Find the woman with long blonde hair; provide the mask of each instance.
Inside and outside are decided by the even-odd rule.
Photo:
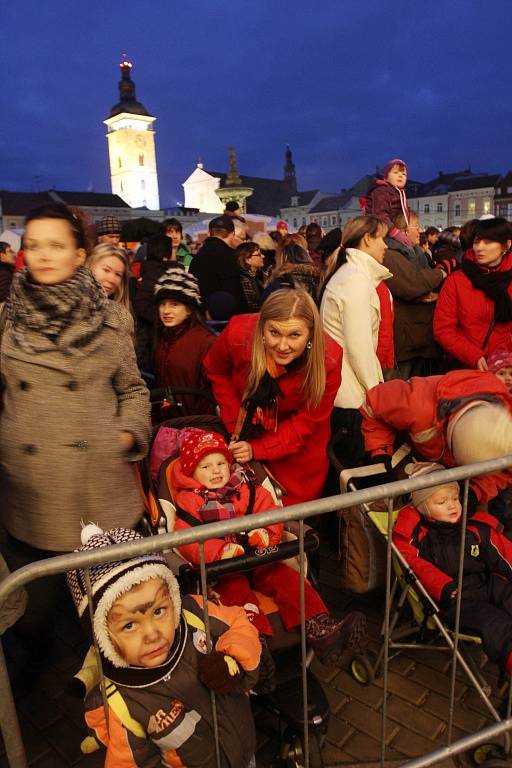
[[[130,312],[129,291],[129,262],[125,249],[120,246],[106,243],[102,243],[95,246],[86,261],[85,265],[94,275],[104,290],[109,299],[119,303]]]
[[[271,472],[287,491],[283,501],[287,505],[318,498],[321,494],[328,469],[326,449],[330,434],[329,420],[335,397],[341,381],[341,351],[338,345],[323,332],[316,304],[306,291],[287,289],[273,292],[264,303],[259,314],[235,316],[214,343],[205,358],[204,366],[220,409],[223,422],[232,436],[230,448],[236,460],[243,463],[255,458],[266,462]]]

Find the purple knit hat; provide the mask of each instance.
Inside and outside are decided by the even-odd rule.
[[[403,166],[407,173],[407,164],[402,160],[398,158],[394,158],[389,161],[384,167],[383,172],[383,177],[385,180],[389,172],[393,166],[398,165]]]

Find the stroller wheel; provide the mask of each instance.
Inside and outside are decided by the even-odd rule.
[[[483,768],[503,768],[506,763],[506,758],[503,752],[499,746],[491,743],[487,743],[479,746],[473,751],[472,758],[474,764]]]
[[[286,764],[287,768],[304,768],[305,762],[302,740],[299,736],[295,736],[289,748]],[[322,759],[320,745],[316,734],[310,734],[309,743],[309,762],[310,768],[321,768],[324,764]]]
[[[354,679],[362,685],[368,685],[374,682],[375,678],[375,673],[370,661],[366,655],[358,655],[352,659],[350,666],[350,671]]]

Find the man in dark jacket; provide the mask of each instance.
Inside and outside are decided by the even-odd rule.
[[[0,243],[0,303],[4,302],[9,295],[11,283],[14,272],[14,267],[16,255],[9,243],[2,241]]]
[[[191,263],[189,270],[198,280],[202,298],[213,319],[218,320],[228,320],[232,315],[240,313],[243,307],[243,300],[240,271],[234,249],[235,239],[235,226],[231,217],[223,215],[212,219],[209,224],[209,236],[205,241]]]

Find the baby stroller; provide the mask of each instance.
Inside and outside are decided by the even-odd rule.
[[[285,632],[275,605],[270,598],[262,596],[261,603],[274,632],[268,644],[278,668],[274,690],[253,696],[253,704],[258,713],[257,721],[259,726],[264,722],[272,723],[275,736],[275,720],[278,726],[280,744],[275,766],[303,766],[304,714],[303,710],[300,641],[300,631]],[[140,469],[141,482],[146,504],[145,533],[153,535],[174,530],[176,511],[170,469],[177,456],[175,451],[161,462],[157,473],[154,463],[144,462]],[[291,524],[281,545],[230,559],[206,564],[207,581],[212,584],[222,575],[239,570],[247,571],[270,562],[297,557],[299,553],[299,543],[294,532],[298,533],[298,525]],[[306,659],[308,694],[308,723],[310,764],[322,766],[321,752],[328,725],[329,707],[324,691],[310,669],[313,653],[310,649]],[[156,430],[155,442],[161,430],[166,428],[179,429],[197,427],[227,435],[218,417],[206,416],[177,418],[163,423]],[[184,560],[174,551],[169,557],[171,566],[178,576],[183,590],[195,592],[199,590],[199,570]],[[273,495],[277,506],[283,491],[275,481],[273,482],[261,464],[250,462],[259,481]],[[304,552],[311,552],[319,546],[318,537],[312,529],[305,525]],[[308,579],[316,586],[315,574],[309,569]]]
[[[454,651],[455,636],[453,631],[443,623],[439,607],[412,570],[395,544],[391,541],[393,571],[394,575],[390,599],[389,634],[389,650],[398,656],[401,649],[438,651],[450,654]],[[471,651],[481,646],[481,637],[459,631],[457,649],[455,653],[457,662],[464,671],[494,721],[500,722],[502,718],[491,701],[492,688],[483,675]],[[345,470],[340,472],[340,485],[342,492],[352,491],[375,484],[376,480],[386,483],[385,468],[382,464]],[[363,685],[370,685],[381,674],[385,651],[384,643],[373,660],[367,655],[358,655],[352,660],[350,671],[355,680]],[[475,764],[493,768],[509,764],[510,736],[504,735],[504,749],[493,744],[485,744],[478,747],[472,755]],[[374,503],[361,505],[360,512],[373,527],[375,534],[380,537],[384,546],[388,544],[388,511]],[[399,465],[404,455],[404,450],[393,457],[394,468]],[[391,512],[394,524],[401,506],[399,498],[396,508]],[[510,684],[502,682],[499,687],[499,694],[503,696]],[[507,704],[506,718],[510,716],[510,692]],[[380,638],[384,638],[385,626],[383,622]]]

